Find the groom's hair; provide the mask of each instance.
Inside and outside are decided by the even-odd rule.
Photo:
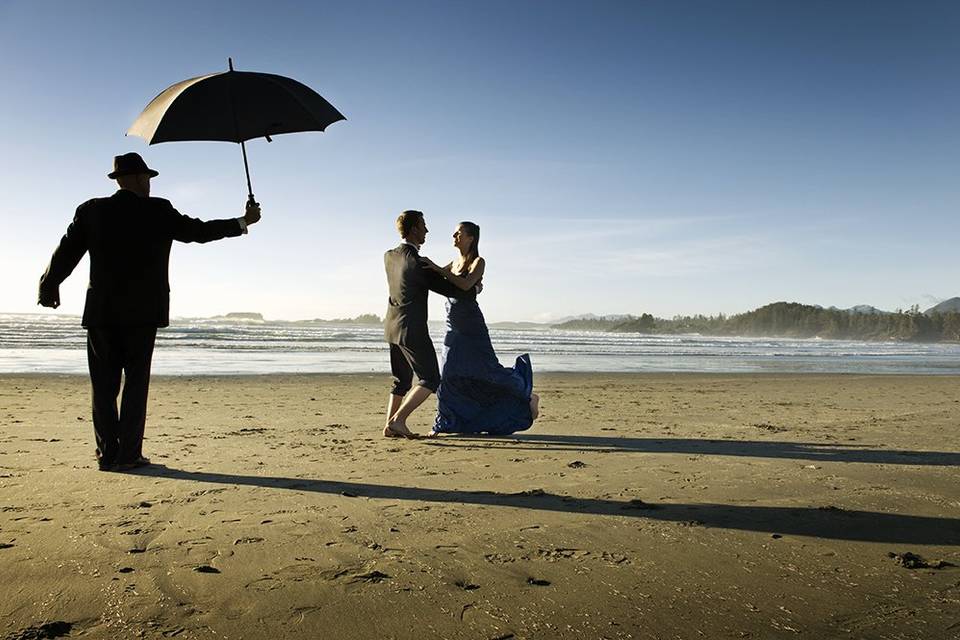
[[[399,215],[396,221],[396,228],[404,239],[418,222],[423,220],[423,214],[421,211],[413,210],[406,210]]]

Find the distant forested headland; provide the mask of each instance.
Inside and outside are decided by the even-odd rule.
[[[960,341],[960,311],[931,309],[922,313],[916,305],[907,311],[885,312],[870,308],[866,310],[825,308],[798,303],[776,302],[745,313],[728,316],[721,314],[714,316],[677,316],[671,319],[656,318],[646,313],[639,316],[595,317],[575,319],[553,325],[557,329],[572,330],[656,334],[698,333],[703,335],[726,336],[770,337],[916,341],[921,342]]]

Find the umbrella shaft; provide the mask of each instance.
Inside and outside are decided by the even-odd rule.
[[[253,200],[253,196],[250,175],[246,151],[245,148],[245,143],[241,140],[241,148],[244,162],[244,166],[246,175],[246,179],[248,187],[248,193],[250,200]]]

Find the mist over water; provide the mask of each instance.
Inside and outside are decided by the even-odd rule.
[[[620,334],[536,329],[492,329],[490,335],[501,362],[509,366],[520,353],[530,353],[536,372],[721,372],[960,374],[960,345],[763,338]],[[344,325],[178,319],[168,328],[159,330],[153,365],[153,374],[176,375],[299,373],[389,373],[388,353],[380,325]],[[86,335],[77,316],[0,314],[0,373],[86,373]],[[430,328],[440,356],[444,330],[439,322]]]

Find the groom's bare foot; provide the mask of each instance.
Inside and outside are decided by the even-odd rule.
[[[540,398],[538,394],[533,393],[531,396],[530,404],[532,419],[536,420],[539,414],[539,406]]]
[[[398,422],[390,422],[384,429],[383,433],[384,437],[399,437],[411,439],[415,439],[419,437],[418,435],[410,431],[405,424]]]

